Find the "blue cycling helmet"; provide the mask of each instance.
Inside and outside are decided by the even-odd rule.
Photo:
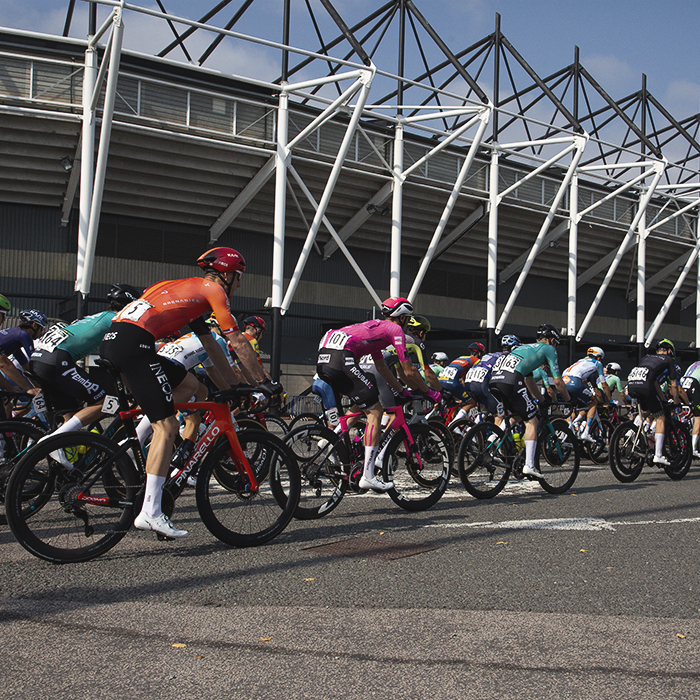
[[[518,337],[511,334],[507,334],[501,337],[501,346],[504,350],[506,349],[511,350],[516,347],[522,345],[522,343]]]
[[[22,324],[37,324],[42,328],[46,328],[48,321],[47,316],[41,311],[34,309],[28,309],[20,312],[19,317]]]

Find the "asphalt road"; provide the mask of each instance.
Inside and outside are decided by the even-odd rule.
[[[491,501],[476,501],[455,484],[432,510],[414,515],[402,511],[385,496],[348,496],[327,519],[294,523],[271,544],[254,550],[228,549],[213,538],[199,520],[191,493],[179,499],[174,521],[192,532],[185,541],[161,543],[150,533],[132,532],[108,554],[90,563],[56,566],[35,559],[14,542],[6,526],[0,526],[0,698],[115,698],[528,698],[694,698],[700,696],[700,586],[696,553],[700,530],[700,468],[694,467],[682,482],[671,482],[662,471],[646,470],[634,484],[618,484],[608,469],[585,464],[573,489],[563,496],[548,496],[535,483],[515,484]]]

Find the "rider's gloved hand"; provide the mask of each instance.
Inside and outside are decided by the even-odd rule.
[[[412,398],[413,396],[411,392],[408,388],[404,388],[399,395],[400,397],[405,398]]]
[[[268,396],[281,393],[283,392],[283,388],[281,384],[270,379],[267,379],[262,382],[258,384],[257,389],[262,392]]]
[[[426,396],[430,399],[436,403],[438,403],[441,399],[441,392],[433,389],[429,389],[426,393]]]

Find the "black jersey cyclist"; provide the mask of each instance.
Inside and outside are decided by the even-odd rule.
[[[671,340],[663,339],[656,344],[656,353],[645,356],[640,362],[638,366],[634,367],[628,376],[627,390],[630,397],[637,399],[641,408],[656,420],[655,435],[655,450],[654,463],[660,466],[667,466],[671,463],[663,454],[663,449],[665,434],[665,415],[664,408],[665,398],[660,386],[664,381],[668,381],[674,403],[678,405],[680,401],[678,386],[678,376],[675,363],[675,347]]]
[[[537,402],[538,390],[532,376],[535,369],[545,363],[549,367],[555,386],[567,402],[571,398],[561,377],[556,349],[560,341],[560,334],[552,324],[541,324],[536,331],[536,343],[518,346],[510,353],[501,357],[493,368],[489,386],[493,395],[500,399],[511,413],[523,420],[526,426],[524,438],[526,463],[522,473],[542,479],[542,474],[535,468],[535,457],[538,419],[537,414]]]

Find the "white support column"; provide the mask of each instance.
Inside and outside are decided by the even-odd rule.
[[[85,63],[82,92],[82,100],[83,110],[81,143],[79,221],[76,279],[75,284],[75,291],[79,291],[83,275],[90,211],[91,207],[94,171],[95,125],[91,103],[97,75],[97,49],[89,43],[85,56]]]
[[[491,330],[496,329],[498,275],[497,263],[498,243],[499,165],[499,152],[495,143],[492,152],[489,173],[489,207],[488,240],[487,285],[487,328]]]
[[[400,123],[396,123],[393,148],[393,180],[392,203],[391,245],[390,262],[390,281],[389,288],[391,296],[400,296],[401,260],[402,238],[402,208],[403,186],[405,179],[403,175],[403,158],[404,126]]]
[[[287,182],[288,174],[287,170],[289,151],[287,147],[288,131],[288,108],[289,96],[284,88],[279,97],[277,121],[277,149],[274,157],[275,175],[275,201],[273,235],[273,259],[271,299],[273,308],[281,308],[284,294],[284,257],[286,210]]]
[[[484,114],[468,153],[450,194],[427,251],[421,263],[420,268],[407,298],[413,303],[419,291],[428,268],[434,257],[443,234],[458,198],[462,187],[480,145],[483,135],[488,124],[488,119],[490,115],[490,110],[484,110]]]
[[[696,311],[695,334],[695,342],[696,352],[700,351],[700,256],[698,259],[698,266],[696,280]],[[698,214],[698,219],[696,223],[696,235],[700,240],[700,211]]]
[[[80,287],[80,291],[84,298],[89,292],[94,264],[94,257],[99,224],[109,150],[120,62],[123,32],[122,7],[115,7],[112,22],[112,28],[111,49],[109,59],[109,70],[105,92],[100,138],[90,212],[83,274]],[[107,60],[106,55],[102,60]]]
[[[504,327],[527,277],[536,257],[541,249],[542,243],[552,222],[561,201],[574,173],[586,146],[587,138],[581,137],[575,137],[575,150],[572,157],[572,161],[552,203],[545,219],[540,229],[526,261],[521,271],[515,286],[503,311],[496,327],[496,335],[500,334]]]
[[[356,128],[367,100],[372,83],[373,71],[363,71],[360,79],[362,86],[345,134],[340,146],[326,184],[304,245],[282,303],[282,314],[288,310],[302,275],[306,263],[313,247],[318,231],[325,216],[327,208],[341,172],[342,166],[352,142]]]
[[[613,277],[637,227],[642,214],[645,210],[665,170],[667,162],[665,159],[663,161],[659,161],[654,164],[655,175],[651,185],[640,201],[639,209],[632,222],[625,237],[619,247],[616,255],[610,266],[606,275],[586,316],[577,333],[577,341],[581,341]]]
[[[646,211],[643,211],[639,221],[637,237],[637,257],[636,312],[636,343],[641,344],[644,338],[646,329],[645,308],[646,268]]]
[[[568,266],[568,289],[567,312],[567,334],[570,339],[575,336],[577,324],[576,310],[577,304],[577,284],[578,242],[578,174],[574,173],[571,178],[570,191],[569,239]]]

